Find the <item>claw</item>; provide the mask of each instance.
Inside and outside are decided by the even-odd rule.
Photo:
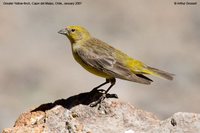
[[[98,105],[98,104],[102,105],[101,104],[106,97],[106,94],[103,94],[98,100],[90,104],[90,107],[94,107]]]
[[[106,79],[106,82],[105,82],[94,88],[93,89],[91,92],[93,93],[94,92],[98,92],[103,95],[96,101],[90,104],[90,107],[93,107],[98,105],[98,103],[101,107],[101,104],[105,98],[118,98],[118,96],[114,94],[108,94],[108,91],[112,88],[116,81],[116,79],[114,78],[110,78],[112,79]],[[108,88],[107,90],[104,90],[102,89],[99,90],[97,89],[104,85],[108,83],[110,82],[111,84]]]

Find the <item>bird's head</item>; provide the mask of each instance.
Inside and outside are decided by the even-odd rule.
[[[80,26],[67,26],[67,27],[57,32],[60,34],[66,35],[70,41],[71,43],[75,43],[79,41],[84,41],[90,39],[91,37],[88,31],[84,28]]]

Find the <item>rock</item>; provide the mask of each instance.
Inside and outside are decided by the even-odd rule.
[[[101,92],[87,92],[89,93],[84,93],[65,99],[58,100],[53,103],[44,104],[32,110],[25,113],[22,113],[16,121],[14,127],[5,129],[4,128],[3,133],[184,133],[196,133],[200,132],[200,114],[190,113],[184,113],[180,112],[175,114],[171,117],[163,121],[159,120],[154,114],[139,109],[127,103],[121,102],[120,100],[116,99],[116,95],[108,94],[106,99],[99,105],[95,107],[90,107],[89,104],[97,100],[102,94]]]

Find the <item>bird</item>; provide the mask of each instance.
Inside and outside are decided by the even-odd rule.
[[[67,26],[63,29],[59,30],[58,33],[66,36],[69,40],[71,44],[72,53],[75,60],[84,68],[91,73],[106,79],[107,80],[103,83],[92,89],[94,90],[98,90],[98,89],[106,84],[110,83],[110,86],[105,90],[103,94],[95,104],[94,102],[94,106],[96,105],[105,99],[106,95],[111,88],[115,85],[116,81],[116,79],[120,79],[129,81],[148,85],[152,83],[154,81],[148,77],[147,76],[147,75],[151,75],[164,78],[168,80],[173,80],[173,78],[174,74],[165,71],[149,66],[142,62],[129,56],[125,53],[102,41],[94,37],[90,34],[88,30],[81,26],[73,25],[71,26]]]

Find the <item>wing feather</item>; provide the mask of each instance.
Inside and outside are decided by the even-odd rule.
[[[76,49],[76,52],[78,55],[82,60],[84,62],[88,65],[89,65],[97,69],[98,70],[110,75],[115,78],[119,78],[122,79],[136,82],[145,84],[149,84],[153,81],[148,78],[144,78],[144,76],[139,76],[132,73],[130,69],[123,64],[123,61],[122,61],[118,59],[114,56],[113,55],[117,50],[107,44],[103,42],[99,43],[100,40],[95,39],[95,40],[92,41],[84,44],[86,45],[81,47],[83,48],[81,48]],[[95,43],[95,42],[99,42],[97,43],[99,44]],[[101,46],[96,46],[99,45]],[[88,47],[86,48],[83,47]],[[122,54],[121,52],[120,54]],[[107,48],[108,47],[110,48]]]

